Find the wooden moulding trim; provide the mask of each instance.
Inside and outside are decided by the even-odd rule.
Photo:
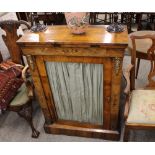
[[[59,120],[61,119],[57,120],[57,124],[66,125],[66,124],[70,126],[82,127],[86,128],[90,128],[103,129],[103,125],[92,124],[90,123],[76,121],[70,120]]]
[[[91,138],[97,138],[109,140],[113,140],[118,141],[120,137],[120,135],[118,131],[106,130],[102,129],[88,128],[74,126],[58,124],[59,123],[53,123],[55,124],[47,125],[45,123],[44,128],[46,133],[55,134],[62,134],[72,136],[88,137]]]
[[[76,46],[81,47],[101,47],[112,48],[110,47],[117,48],[126,48],[127,46],[126,42],[125,44],[117,43],[95,43],[97,42],[91,43],[87,43],[79,42],[75,43],[71,42],[72,43],[68,42],[67,43],[59,42],[54,43],[48,42],[21,42],[17,41],[16,43],[22,47],[35,46],[42,46],[46,47],[44,46],[57,47],[78,47]]]
[[[43,57],[41,56],[37,56],[36,58],[36,62],[37,64],[40,77],[41,82],[42,80],[43,88],[45,95],[47,106],[49,110],[53,121],[55,121],[57,118],[57,116],[54,103],[52,94],[49,92],[51,92],[50,90],[50,86],[47,78],[46,78],[47,76],[45,67]]]
[[[58,47],[54,48],[48,47],[38,47],[34,48],[26,47],[28,48],[24,47],[26,48],[22,48],[23,53],[27,55],[39,55],[62,56],[76,56],[80,57],[82,56],[97,57],[123,57],[124,51],[124,49],[116,49],[110,48],[112,49],[100,48],[87,48],[71,47],[60,48]]]
[[[111,77],[112,73],[111,74],[112,70],[112,62],[110,58],[105,59],[105,62],[103,62],[103,71],[104,75],[103,80],[103,123],[104,121],[103,126],[106,129],[110,129],[110,123],[111,115],[110,117],[111,105],[110,107],[111,103],[111,87],[112,75]]]
[[[73,63],[87,63],[98,64],[102,64],[105,62],[102,62],[106,59],[102,58],[97,58],[83,57],[76,57],[72,56],[74,57],[60,56],[44,56],[44,61],[49,62],[47,61],[52,62],[66,62],[70,63],[68,62]]]
[[[126,123],[127,128],[132,129],[138,129],[136,130],[145,129],[151,129],[149,130],[154,129],[155,129],[155,124],[151,124],[153,125],[149,124],[148,125],[146,124],[138,124],[134,123],[136,124],[131,123],[133,124]]]

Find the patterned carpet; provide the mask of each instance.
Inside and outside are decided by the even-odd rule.
[[[3,115],[0,116],[0,141],[3,142],[24,142],[73,142],[104,142],[105,140],[100,139],[96,139],[79,137],[60,135],[45,134],[43,127],[44,121],[43,115],[38,104],[34,102],[34,124],[36,128],[40,131],[40,135],[38,139],[35,139],[31,138],[31,130],[26,122],[15,113],[11,112],[7,112]],[[131,131],[130,137],[130,141],[140,141],[138,142],[147,141],[155,141],[155,132],[151,131]],[[146,81],[146,76],[148,71],[149,65],[147,61],[142,61],[140,67],[138,78],[136,82],[136,87],[142,87]],[[124,59],[123,68],[128,65],[130,61],[130,57],[126,56]],[[122,95],[121,97],[121,111],[123,111],[124,103],[124,99]],[[122,141],[122,134],[121,137],[120,141]]]

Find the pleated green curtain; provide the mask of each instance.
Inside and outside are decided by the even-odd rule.
[[[50,62],[46,62],[46,67],[49,80],[54,99],[55,104],[58,116],[59,119],[68,120],[72,120],[81,122],[85,122],[95,124],[103,124],[103,65],[101,64],[78,63],[64,63]]]

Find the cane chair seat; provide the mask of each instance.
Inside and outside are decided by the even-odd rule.
[[[133,90],[131,95],[130,102],[130,109],[127,120],[127,123],[134,124],[155,124],[155,90]]]

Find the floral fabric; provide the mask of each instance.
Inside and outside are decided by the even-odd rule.
[[[129,115],[127,121],[127,123],[131,123],[148,124],[155,124],[155,90],[134,90],[131,95],[131,103]]]

